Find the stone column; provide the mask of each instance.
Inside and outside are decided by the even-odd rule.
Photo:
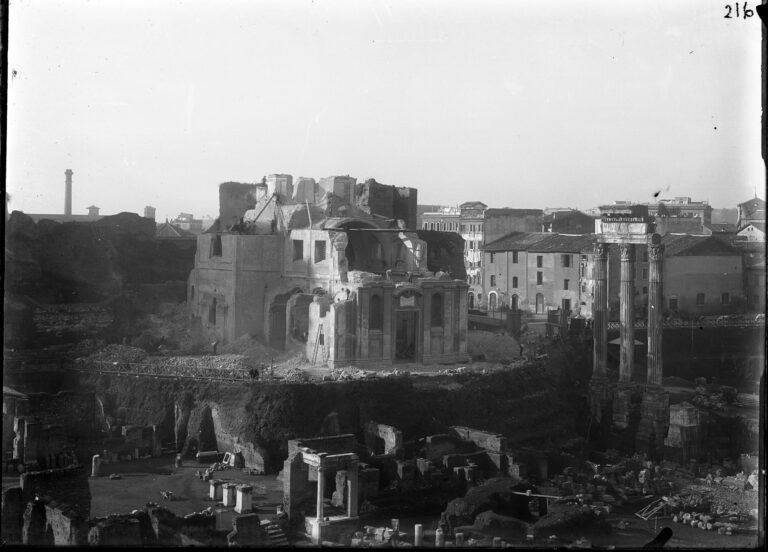
[[[444,313],[443,336],[443,340],[442,355],[453,354],[453,334],[455,323],[453,319],[454,307],[454,290],[449,288],[444,291]]]
[[[607,275],[608,244],[597,243],[595,247],[594,263],[593,332],[593,379],[606,379],[607,367],[607,334],[608,312]]]
[[[664,246],[660,244],[660,237],[654,233],[648,248],[649,266],[648,315],[647,372],[647,385],[661,386],[663,374],[662,347],[663,315],[663,258]]]
[[[357,517],[358,515],[359,478],[358,476],[359,464],[356,462],[349,464],[347,469],[348,485],[348,500],[347,504],[348,508],[348,517]]]
[[[382,336],[382,359],[386,365],[393,357],[392,346],[393,341],[392,337],[393,333],[393,315],[394,311],[393,306],[393,287],[388,286],[383,288],[382,307],[383,311]]]
[[[466,354],[467,348],[468,315],[468,287],[461,286],[459,289],[459,317],[458,321],[459,343],[459,348],[458,352],[463,355]]]
[[[414,546],[419,547],[423,546],[423,524],[414,524]]]
[[[359,319],[358,332],[359,339],[358,341],[359,359],[364,360],[369,360],[369,336],[370,310],[371,290],[368,288],[358,288],[358,300],[357,302],[359,310],[358,315]]]
[[[317,518],[318,523],[323,520],[324,514],[324,504],[325,480],[325,470],[318,466],[317,471],[317,500],[316,504]]]
[[[635,264],[635,248],[633,244],[621,244],[620,249],[621,272],[620,303],[620,357],[619,382],[630,382],[633,376],[634,366],[634,286]]]

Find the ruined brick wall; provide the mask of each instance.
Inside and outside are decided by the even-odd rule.
[[[430,271],[435,272],[442,270],[447,270],[453,278],[464,280],[466,279],[466,269],[464,263],[464,240],[459,234],[451,232],[444,232],[423,230],[419,230],[417,234],[420,239],[426,242],[427,246],[427,266]]]
[[[494,433],[465,427],[459,426],[455,426],[451,428],[464,440],[473,442],[478,446],[492,452],[506,452],[506,438],[502,435]]]
[[[66,504],[75,512],[84,519],[88,518],[90,514],[91,495],[88,480],[88,472],[84,466],[68,468],[61,468],[25,473],[20,476],[20,484],[22,492],[22,499],[24,503],[33,501],[37,497],[50,497],[60,504]]]
[[[226,182],[219,185],[219,222],[221,230],[226,231],[233,225],[238,224],[246,211],[255,207],[259,195],[263,193],[263,186],[258,184],[252,184],[232,182]]]
[[[405,223],[406,229],[414,230],[417,229],[417,189],[404,187],[395,188],[394,197],[393,216],[397,219],[402,219]]]
[[[69,505],[65,504],[61,504],[55,501],[51,501],[45,504],[46,526],[46,533],[52,534],[54,545],[59,546],[74,546],[86,544],[87,539],[87,525],[81,515],[71,509]]]
[[[22,525],[25,506],[22,500],[22,492],[20,487],[12,487],[3,489],[2,494],[2,502],[0,512],[2,522],[0,528],[3,538],[7,544],[14,544],[21,543],[22,537]]]
[[[395,208],[395,187],[379,183],[374,180],[369,180],[364,183],[357,184],[355,188],[355,205],[371,215],[379,215],[390,219],[394,218]]]

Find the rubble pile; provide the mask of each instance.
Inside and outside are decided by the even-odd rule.
[[[114,362],[137,363],[147,363],[149,356],[143,349],[125,345],[111,344],[85,358],[86,360],[100,362]]]
[[[365,526],[363,531],[357,531],[354,535],[350,544],[354,547],[390,547],[407,545],[408,543],[402,542],[406,534],[390,527],[381,527]]]
[[[201,369],[221,371],[241,371],[249,369],[244,355],[228,354],[212,356],[188,356],[164,357],[155,361],[164,367],[176,369]]]
[[[332,368],[327,378],[332,381],[340,381],[357,380],[371,378],[376,378],[376,372],[368,371],[353,367],[349,367],[347,368]]]
[[[252,336],[245,334],[234,341],[223,346],[221,352],[227,354],[241,355],[249,359],[268,363],[273,359],[280,357],[284,357],[285,353],[276,350],[262,343]]]

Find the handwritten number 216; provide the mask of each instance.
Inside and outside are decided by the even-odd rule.
[[[740,15],[740,7],[737,1],[733,6],[729,5],[724,5],[727,12],[724,16],[724,18],[732,18],[732,12],[735,11],[735,16],[737,19]],[[744,19],[754,16],[754,10],[747,7],[747,2],[744,2],[741,10]]]

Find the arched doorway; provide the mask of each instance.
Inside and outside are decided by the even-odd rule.
[[[518,296],[514,293],[511,298],[511,310],[515,311],[518,310]]]
[[[302,289],[296,288],[289,292],[275,296],[269,308],[269,322],[268,326],[269,332],[269,345],[273,348],[279,350],[284,350],[286,345],[288,313],[288,301],[295,293],[302,293]]]
[[[471,292],[469,292],[468,295],[468,301],[469,309],[473,309],[474,307],[474,294]]]
[[[489,303],[489,309],[493,311],[497,310],[497,294],[494,292],[490,292],[489,295],[488,299]]]
[[[544,311],[544,298],[543,294],[537,292],[536,297],[536,313],[541,315]]]

